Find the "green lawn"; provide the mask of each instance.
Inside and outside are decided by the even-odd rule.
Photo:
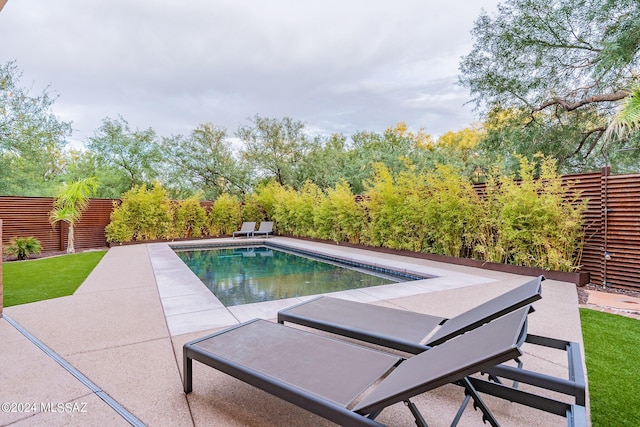
[[[2,266],[4,302],[5,307],[37,301],[71,295],[82,283],[106,253],[106,251],[92,251],[86,252],[33,260],[14,262],[5,262]]]
[[[610,427],[619,426],[640,426],[640,377],[638,373],[640,369],[640,320],[632,319],[617,315],[585,309],[580,309],[588,375],[592,423],[593,427],[604,426]]]

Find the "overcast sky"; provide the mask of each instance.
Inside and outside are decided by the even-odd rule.
[[[65,121],[73,121],[73,141],[83,141],[94,134],[105,117],[123,116],[134,130],[151,127],[160,135],[188,134],[201,123],[209,122],[226,128],[230,136],[256,114],[272,118],[290,117],[303,122],[311,133],[328,134],[338,132],[348,136],[362,130],[379,132],[404,120],[413,131],[422,128],[435,136],[450,130],[460,130],[475,121],[467,90],[456,85],[460,58],[472,49],[471,30],[482,9],[494,14],[498,0],[405,1],[335,0],[253,0],[9,0],[0,14],[0,64],[13,60],[23,72],[21,86],[35,85],[31,95],[39,95],[47,85],[58,95],[53,111]]]

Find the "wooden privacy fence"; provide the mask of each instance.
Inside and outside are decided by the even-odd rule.
[[[591,283],[640,291],[640,174],[628,175],[609,175],[609,169],[605,168],[598,172],[563,176],[566,182],[573,182],[572,188],[588,200],[585,218],[585,241],[582,257],[582,272],[590,273]],[[27,237],[32,236],[40,240],[44,251],[60,251],[66,249],[67,229],[61,222],[52,227],[47,218],[53,207],[53,199],[36,197],[0,197],[0,217],[3,221],[2,245],[6,245],[13,236]],[[109,223],[114,199],[91,199],[88,209],[84,212],[81,220],[75,227],[75,247],[80,250],[107,246],[104,227]],[[212,202],[203,203],[209,208]]]
[[[49,222],[49,214],[53,208],[54,199],[46,197],[25,197],[3,196],[0,200],[0,216],[3,220],[4,231],[1,244],[6,245],[12,237],[26,237],[33,236],[39,240],[44,251],[62,251],[66,249],[68,228],[65,222],[59,222],[53,225]],[[84,211],[81,219],[74,227],[75,240],[74,245],[77,250],[106,247],[105,227],[110,221],[110,214],[113,208],[113,199],[91,199],[88,208]]]
[[[583,199],[587,199],[587,209],[584,215],[585,242],[582,257],[582,271],[590,273],[590,280],[593,284],[640,291],[640,174],[624,175],[610,175],[609,168],[603,168],[600,172],[565,176],[565,180],[574,182],[573,188],[581,193]]]

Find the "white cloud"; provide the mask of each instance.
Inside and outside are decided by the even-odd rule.
[[[230,136],[250,116],[289,117],[306,122],[310,129],[349,134],[359,130],[380,131],[400,121],[436,134],[470,125],[473,120],[465,90],[455,86],[459,58],[471,49],[471,38],[469,32],[482,7],[492,12],[499,0],[453,0],[446,2],[399,0],[395,2],[347,1],[328,0],[299,2],[291,0],[255,1],[187,0],[180,2],[165,0],[95,0],[10,0],[0,14],[0,64],[14,59],[24,72],[22,84],[36,83],[37,88],[49,85],[60,95],[53,109],[63,118],[74,122],[74,140],[84,140],[93,134],[105,117],[124,116],[133,128],[153,127],[160,135],[185,134],[205,121],[228,128]]]

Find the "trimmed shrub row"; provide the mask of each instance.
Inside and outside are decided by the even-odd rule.
[[[310,182],[297,190],[274,182],[260,186],[242,202],[234,196],[224,194],[215,200],[209,214],[200,206],[197,197],[179,202],[171,202],[159,184],[150,189],[142,186],[127,193],[112,214],[112,222],[107,228],[108,241],[119,242],[135,240],[230,235],[244,221],[273,220],[280,234],[423,252],[562,271],[578,270],[583,240],[582,217],[586,204],[556,173],[555,160],[541,157],[537,165],[521,158],[520,180],[502,176],[490,177],[482,193],[478,193],[470,182],[452,167],[442,165],[427,173],[410,169],[395,176],[382,164],[374,164],[374,177],[365,184],[365,193],[356,197],[345,180],[325,191]],[[539,178],[533,178],[537,167]]]

